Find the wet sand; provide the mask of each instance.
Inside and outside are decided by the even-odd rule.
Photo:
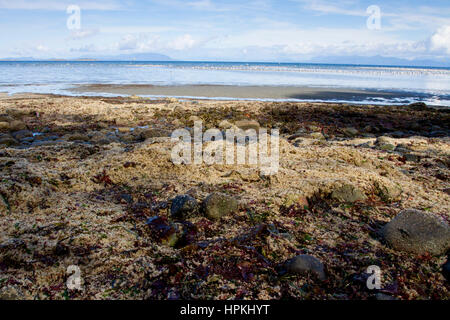
[[[134,95],[170,96],[179,97],[194,97],[217,98],[258,99],[287,99],[310,100],[337,101],[361,101],[378,98],[382,99],[405,98],[405,94],[410,97],[414,94],[396,92],[361,90],[341,88],[320,88],[304,87],[282,86],[239,86],[217,85],[194,85],[172,86],[136,85],[121,85],[94,84],[90,85],[83,85],[70,90],[75,93],[106,93],[111,94]]]

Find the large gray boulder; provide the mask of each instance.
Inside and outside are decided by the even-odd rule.
[[[444,220],[437,216],[426,212],[413,209],[408,209],[401,212],[390,222],[383,228],[382,232],[385,239],[390,246],[397,250],[417,254],[422,254],[429,253],[433,255],[443,255],[450,247],[450,227]]]

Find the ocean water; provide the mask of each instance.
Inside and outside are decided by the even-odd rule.
[[[77,95],[69,90],[82,84],[123,84],[180,85],[193,85],[197,84],[249,86],[287,86],[362,89],[396,92],[402,93],[401,101],[396,98],[387,99],[373,98],[357,102],[378,103],[399,103],[423,101],[431,105],[450,106],[450,68],[404,67],[310,64],[280,63],[243,63],[221,62],[94,62],[87,61],[79,62],[58,61],[44,62],[15,62],[1,61],[0,66],[0,92],[15,93],[45,93]]]

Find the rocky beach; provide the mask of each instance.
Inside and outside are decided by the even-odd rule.
[[[422,103],[399,106],[389,106],[288,102],[183,100],[172,98],[151,99],[140,97],[77,97],[20,94],[0,98],[0,299],[89,299],[216,300],[237,299],[282,300],[448,299],[450,295],[448,257],[450,246],[450,112],[448,108],[432,108]],[[279,171],[270,177],[261,173],[257,165],[197,164],[175,165],[171,160],[171,151],[176,143],[169,136],[178,128],[192,128],[194,121],[202,121],[204,129],[255,128],[280,129]],[[68,266],[79,266],[82,290],[68,289]],[[381,271],[381,288],[372,290],[367,287],[369,266],[378,266]]]

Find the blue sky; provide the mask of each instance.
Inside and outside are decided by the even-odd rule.
[[[450,0],[419,1],[351,0],[336,1],[322,0],[252,0],[248,1],[228,0],[78,0],[0,0],[0,57],[68,58],[151,52],[166,54],[175,59],[186,60],[290,61],[302,61],[321,56],[371,56],[378,55],[408,59],[428,59],[447,61],[450,57]],[[66,24],[71,15],[66,12],[69,5],[77,5],[81,10],[80,29],[69,29]],[[381,28],[369,28],[367,24],[370,15],[367,11],[368,6],[377,6],[381,11]]]

